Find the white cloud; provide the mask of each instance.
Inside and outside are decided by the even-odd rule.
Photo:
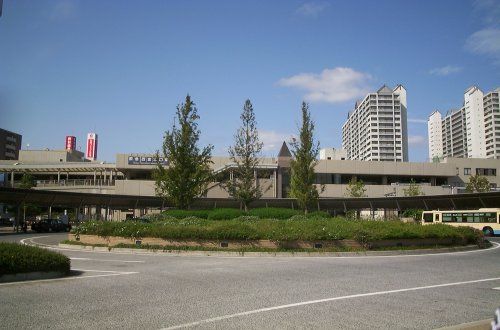
[[[308,73],[303,73],[279,80],[277,85],[288,87],[293,87],[306,91],[305,100],[312,102],[319,102],[336,103],[348,101],[364,96],[369,92],[368,82],[372,77],[368,74],[359,72],[347,67],[339,67],[332,69],[324,69],[320,74]]]
[[[65,20],[73,18],[76,14],[77,8],[77,4],[76,0],[58,0],[52,8],[49,16],[53,20]]]
[[[298,8],[297,7],[296,13],[301,15],[303,16],[312,17],[316,17],[323,11],[327,8],[329,7],[329,3],[323,2],[307,2],[303,4]]]
[[[466,41],[465,48],[470,51],[477,54],[489,56],[493,58],[500,63],[500,29],[494,28],[487,28],[476,32],[471,35]]]
[[[483,23],[487,25],[494,24],[498,23],[500,18],[500,2],[497,0],[475,0],[473,4],[473,8],[475,16],[480,19]]]
[[[294,135],[291,134],[281,133],[275,131],[259,130],[258,132],[260,141],[263,142],[263,152],[269,152],[274,153],[277,155],[281,146],[284,141],[288,143]]]
[[[408,136],[408,144],[415,146],[419,145],[423,145],[427,143],[425,136],[417,135],[413,135],[415,136]]]
[[[428,74],[442,76],[446,76],[451,74],[460,72],[462,69],[461,67],[448,65],[447,66],[431,69]]]
[[[426,124],[427,124],[428,120],[426,119],[410,118],[409,119],[408,117],[407,122],[411,123]]]

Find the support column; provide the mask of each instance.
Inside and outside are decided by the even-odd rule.
[[[21,204],[18,204],[17,207],[16,211],[15,224],[15,232],[17,232],[19,231],[19,227],[21,218]]]
[[[49,206],[48,212],[49,214],[48,215],[49,219],[52,218],[52,206]]]
[[[14,171],[12,171],[11,174],[11,187],[14,188]]]
[[[275,169],[273,173],[273,189],[274,187],[273,197],[276,198],[277,196],[278,189],[277,184],[277,170]]]
[[[94,187],[96,184],[96,170],[94,170],[94,174],[93,183]]]
[[[57,184],[60,184],[60,170],[58,170],[57,175]]]

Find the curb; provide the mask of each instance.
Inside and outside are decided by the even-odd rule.
[[[38,280],[51,279],[64,277],[67,275],[62,272],[31,272],[29,273],[6,274],[0,276],[0,283],[5,283],[25,281]]]
[[[386,256],[409,255],[434,254],[468,251],[480,249],[475,245],[469,245],[460,247],[431,249],[409,250],[383,251],[344,252],[249,252],[227,251],[197,251],[175,250],[154,250],[127,248],[99,247],[77,245],[65,244],[60,243],[58,246],[64,249],[103,252],[112,252],[133,254],[156,255],[162,254],[167,255],[200,256],[210,256],[241,257],[245,256],[252,257],[343,257]]]

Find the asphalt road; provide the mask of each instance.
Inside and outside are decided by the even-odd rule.
[[[491,318],[496,308],[500,306],[500,248],[495,244],[496,249],[434,255],[378,257],[323,258],[299,257],[207,257],[105,253],[59,250],[72,258],[72,269],[79,270],[78,275],[64,279],[8,284],[0,284],[0,329],[50,328],[55,329],[84,328],[162,329],[167,328],[234,329],[431,329]],[[1,235],[0,240],[18,241],[25,238],[44,244],[55,244],[64,239],[65,234],[29,234],[25,235]],[[500,243],[499,237],[492,240]]]

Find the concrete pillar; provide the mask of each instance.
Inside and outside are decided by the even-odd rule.
[[[14,171],[12,171],[11,174],[11,187],[14,188]]]
[[[57,183],[60,184],[60,170],[58,170],[57,175]]]
[[[48,216],[50,218],[52,218],[52,206],[49,206],[48,213],[49,213]]]
[[[20,203],[17,207],[16,211],[15,224],[15,232],[18,232],[19,230],[20,221],[22,216],[21,213],[21,205]]]
[[[275,169],[273,173],[273,189],[274,187],[273,197],[275,197],[276,199],[278,190],[277,183],[277,170]]]
[[[96,184],[96,172],[94,169],[94,174],[93,183],[94,187]]]

